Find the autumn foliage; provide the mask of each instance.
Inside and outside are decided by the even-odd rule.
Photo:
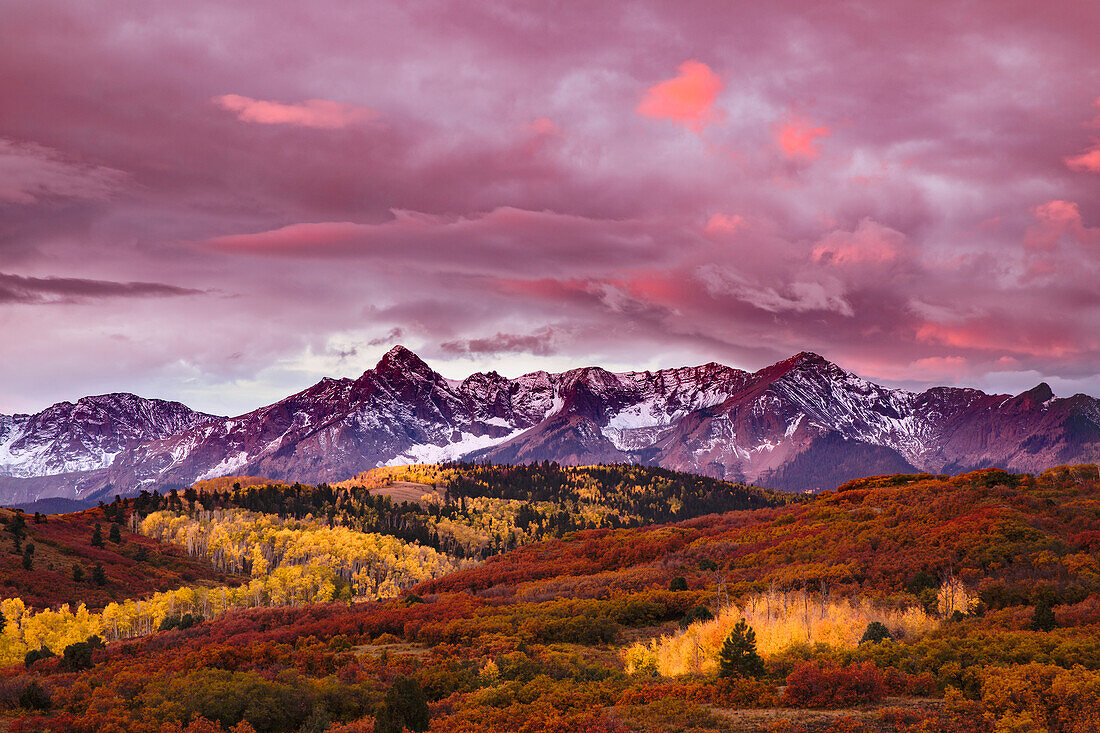
[[[1100,696],[1100,477],[1094,467],[1071,467],[1032,477],[988,470],[953,478],[917,475],[870,478],[796,503],[719,513],[666,525],[574,529],[491,556],[483,562],[366,601],[336,592],[329,603],[292,595],[251,608],[224,608],[200,622],[110,640],[104,649],[89,647],[91,669],[66,669],[64,653],[0,669],[0,716],[18,731],[47,729],[64,733],[264,731],[371,731],[422,691],[429,731],[500,732],[726,731],[739,729],[846,733],[895,730],[917,733],[1096,730]],[[202,505],[181,494],[178,506],[149,509],[174,528],[162,537],[186,546],[192,528],[227,519],[224,558],[239,557],[241,572],[253,573],[256,560],[230,546],[252,536],[255,507]],[[255,542],[270,571],[299,556],[308,565],[326,544],[293,534],[339,528],[363,532],[339,521],[325,513],[269,513]],[[717,677],[717,652],[738,621],[752,627],[763,663],[759,677]],[[44,638],[49,628],[24,611],[5,621],[3,638]],[[204,608],[219,586],[194,584],[195,597],[177,601],[173,614]],[[215,539],[194,534],[195,561],[213,568]],[[863,640],[870,622],[880,622],[890,634]],[[132,604],[152,604],[153,594],[135,594]],[[256,497],[277,500],[258,483]],[[149,538],[129,534],[127,546]]]

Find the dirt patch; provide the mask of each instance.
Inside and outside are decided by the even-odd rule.
[[[401,481],[397,481],[387,485],[370,489],[369,493],[373,495],[389,495],[396,502],[421,503],[422,497],[426,494],[432,495],[442,502],[443,493],[435,487],[427,484]]]
[[[889,709],[898,709],[916,712],[933,712],[943,705],[943,699],[928,698],[890,697],[877,704],[856,708],[834,709],[807,709],[785,708],[741,709],[710,708],[712,713],[730,722],[731,727],[726,730],[738,733],[747,733],[765,730],[773,723],[784,721],[800,726],[811,732],[824,730],[841,718],[850,718],[865,724],[869,727],[890,730],[880,724],[882,712]]]
[[[426,655],[430,650],[422,645],[407,643],[393,643],[391,644],[374,644],[360,645],[353,647],[353,652],[358,655],[365,656],[380,657],[384,653],[389,656],[411,655],[418,657]]]

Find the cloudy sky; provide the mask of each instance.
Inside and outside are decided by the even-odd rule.
[[[174,399],[220,414],[243,412],[330,376],[357,376],[394,343],[407,344],[448,377],[493,368],[506,375],[584,365],[649,368],[719,361],[752,370],[806,349],[881,383],[911,387],[942,383],[1018,392],[1045,378],[1059,395],[1100,390],[1100,4],[1092,2],[699,2],[329,1],[308,3],[3,0],[0,17],[0,412],[36,411],[54,401],[113,390]]]

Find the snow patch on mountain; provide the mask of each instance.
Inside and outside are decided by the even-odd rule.
[[[196,480],[206,480],[218,477],[232,474],[249,463],[249,456],[247,452],[241,451],[235,455],[229,456],[208,470],[196,477]]]
[[[402,454],[384,462],[378,462],[378,466],[396,466],[423,463],[431,464],[457,460],[474,451],[496,446],[522,434],[525,430],[521,428],[499,437],[491,437],[487,435],[475,435],[462,432],[459,440],[442,445],[430,444],[418,444],[405,449]]]

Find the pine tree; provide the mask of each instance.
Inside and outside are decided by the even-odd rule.
[[[764,671],[762,659],[757,652],[755,631],[747,625],[745,620],[741,618],[735,626],[732,632],[725,641],[719,653],[719,676],[724,678],[741,676],[760,677]]]
[[[1057,620],[1054,612],[1049,602],[1043,599],[1036,604],[1030,626],[1031,630],[1049,632],[1058,626]]]
[[[417,733],[427,730],[430,716],[426,697],[419,683],[413,678],[398,676],[388,692],[376,718],[376,733],[399,733],[406,728]]]
[[[120,544],[122,541],[120,530],[118,523],[112,523],[109,533],[109,540],[116,544]]]
[[[35,710],[44,711],[49,709],[52,705],[51,697],[47,690],[36,680],[31,680],[24,688],[19,697],[19,703],[20,707],[26,710]]]
[[[72,577],[74,582],[82,582],[84,577],[84,570],[80,564],[74,564],[72,567]]]
[[[94,547],[104,547],[104,542],[100,523],[97,522],[94,527],[93,534],[91,540],[91,545]]]
[[[885,640],[893,639],[893,637],[888,628],[881,621],[873,621],[868,624],[860,641],[861,645],[865,643],[879,643]]]
[[[106,584],[106,573],[101,563],[97,563],[92,569],[91,578],[94,583],[99,586],[102,586]]]

